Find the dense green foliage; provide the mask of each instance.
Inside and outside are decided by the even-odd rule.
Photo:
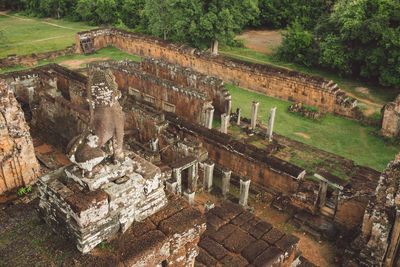
[[[312,29],[319,17],[328,12],[332,4],[333,0],[259,0],[260,15],[258,20],[254,21],[254,26],[267,26],[265,27],[280,29],[297,21],[303,25],[307,29]]]
[[[282,44],[278,51],[278,55],[282,60],[294,62],[298,64],[302,64],[308,67],[315,65],[315,63],[318,59],[317,43],[314,38],[313,33],[305,29],[300,23],[296,22],[291,26],[289,26],[286,33],[283,33],[283,37]]]
[[[138,32],[149,34],[170,40],[187,43],[198,48],[205,49],[211,45],[213,52],[218,43],[233,44],[235,35],[248,25],[278,28],[288,27],[281,47],[278,52],[279,59],[304,65],[308,67],[323,67],[348,76],[362,77],[385,86],[400,87],[400,1],[396,0],[6,0],[6,8],[23,11],[26,15],[43,17],[66,18],[75,21],[84,21],[92,25],[108,24],[127,29],[134,28]]]
[[[254,20],[258,16],[257,0],[211,0],[207,1],[197,0],[148,0],[143,11],[141,24],[138,30],[145,33],[148,33],[171,40],[189,43],[195,47],[204,48],[209,46],[211,41],[218,40],[219,42],[226,43],[232,42],[234,37],[250,20]]]
[[[309,66],[318,64],[323,67],[336,71],[343,75],[359,76],[386,86],[400,87],[400,2],[396,0],[339,0],[329,16],[322,16],[314,29],[314,36],[309,31],[295,23],[284,36],[283,44],[278,53],[281,59],[287,60]]]

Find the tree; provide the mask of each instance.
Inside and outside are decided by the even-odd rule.
[[[162,36],[166,39],[189,43],[194,46],[200,48],[204,48],[211,45],[211,50],[215,55],[218,50],[218,42],[228,43],[232,41],[236,33],[240,32],[247,22],[253,19],[258,15],[257,0],[208,0],[204,1],[200,0],[149,0],[145,6],[139,31],[144,32],[149,32],[157,36]]]
[[[131,28],[135,27],[136,26],[140,23],[140,15],[144,8],[146,0],[124,0],[123,3],[120,13],[121,15],[121,19],[125,25]]]
[[[233,40],[235,33],[239,33],[246,24],[257,16],[259,11],[257,5],[257,1],[253,0],[212,0],[208,1],[205,1],[203,8],[204,12],[200,19],[197,30],[202,42],[209,42],[211,45],[211,51],[214,55],[218,53],[218,46],[219,42],[225,43]]]
[[[159,37],[163,37],[164,40],[167,40],[168,34],[176,20],[174,14],[177,10],[174,8],[175,0],[146,0],[141,19],[141,25],[138,29],[139,32],[148,33]]]
[[[317,32],[320,38],[320,48],[321,52],[320,63],[330,68],[337,70],[341,73],[359,76],[369,79],[375,79],[381,84],[387,86],[400,86],[400,2],[395,0],[340,0],[335,6],[332,13],[326,22],[326,25],[321,25]]]
[[[253,25],[257,26],[261,25],[274,28],[280,29],[292,24],[296,21],[302,25],[307,30],[313,29],[314,26],[319,17],[328,12],[332,4],[333,0],[259,0],[260,15],[256,21],[254,21]]]
[[[293,25],[288,27],[286,33],[283,34],[282,44],[279,48],[277,54],[280,59],[287,61],[293,62],[304,65],[310,67],[315,64],[318,60],[318,49],[317,44],[311,31],[305,30],[301,23],[296,21]]]
[[[65,16],[67,2],[64,0],[41,0],[40,5],[40,11],[43,16],[54,17],[56,14],[56,18],[59,19],[64,16]]]
[[[119,15],[117,12],[117,1],[115,0],[97,0],[96,3],[96,7],[95,12],[97,15],[101,24],[112,24],[118,21]]]

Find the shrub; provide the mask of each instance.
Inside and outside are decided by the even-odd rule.
[[[304,28],[300,23],[296,22],[293,25],[287,28],[287,32],[283,33],[283,37],[282,44],[278,49],[278,57],[282,60],[304,65],[310,67],[316,63],[318,59],[318,51],[317,44],[312,33]]]

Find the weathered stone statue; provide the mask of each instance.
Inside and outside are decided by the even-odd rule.
[[[69,153],[70,160],[75,163],[81,168],[85,170],[90,171],[107,157],[112,156],[115,161],[123,162],[124,158],[123,147],[124,125],[124,114],[118,100],[121,96],[114,76],[110,70],[92,69],[89,74],[89,81],[87,89],[90,111],[90,121],[87,130],[81,135],[75,139]],[[111,149],[107,149],[106,144],[108,141],[112,141]]]

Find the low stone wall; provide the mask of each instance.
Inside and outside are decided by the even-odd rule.
[[[25,67],[29,67],[37,65],[39,60],[52,60],[58,57],[67,55],[71,55],[74,53],[75,49],[75,45],[73,45],[61,50],[53,51],[49,52],[34,54],[18,56],[19,55],[10,55],[5,58],[0,59],[0,69],[14,68],[18,66]]]
[[[339,114],[348,117],[353,117],[353,108],[355,108],[357,101],[349,98],[346,94],[340,91],[337,84],[327,79],[278,67],[251,63],[224,56],[215,56],[208,52],[204,52],[184,45],[164,41],[157,38],[141,35],[117,29],[99,29],[95,30],[78,33],[76,37],[76,52],[82,53],[81,40],[92,40],[95,48],[98,49],[109,46],[113,46],[126,52],[140,56],[166,60],[171,63],[178,64],[184,67],[190,67],[194,70],[204,74],[215,76],[227,82],[232,83],[243,88],[270,96],[285,100],[299,102],[310,106],[317,107],[324,111]]]
[[[29,128],[25,120],[24,114],[11,89],[2,78],[0,81],[0,194],[18,187],[30,185],[36,182],[39,174],[39,166],[35,156],[32,140],[29,132]]]

